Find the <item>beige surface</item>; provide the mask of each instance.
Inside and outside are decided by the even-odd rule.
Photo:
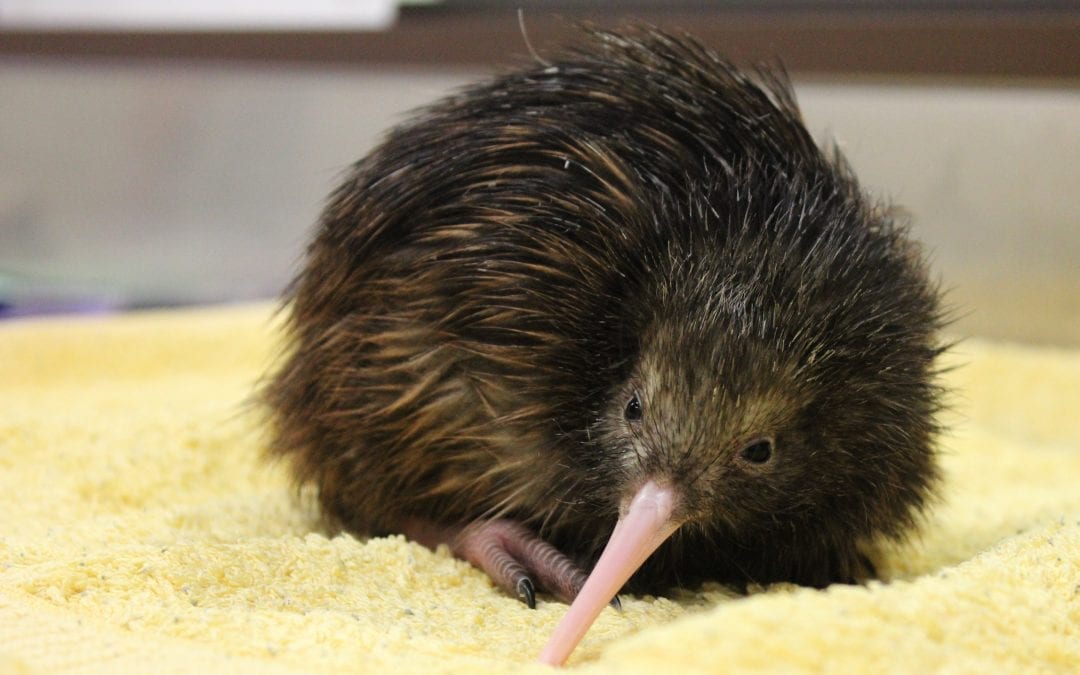
[[[295,497],[280,467],[265,467],[258,458],[262,437],[242,404],[270,355],[273,332],[265,306],[110,318],[0,323],[0,672],[70,671],[145,672],[336,672],[340,671],[463,672],[547,670],[531,663],[566,606],[545,601],[533,612],[495,590],[482,574],[442,552],[434,553],[396,537],[366,541],[321,534],[309,502]],[[955,393],[954,431],[945,441],[946,491],[921,540],[892,550],[882,566],[893,582],[816,591],[782,586],[737,599],[715,587],[671,599],[623,598],[624,612],[606,610],[570,664],[590,671],[657,672],[679,666],[701,671],[838,672],[1075,672],[1080,653],[1080,354],[970,342],[963,344],[952,358],[967,364],[949,377]]]

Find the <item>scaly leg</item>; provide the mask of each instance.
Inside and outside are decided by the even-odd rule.
[[[501,588],[525,602],[531,608],[535,608],[535,593],[538,587],[551,593],[564,602],[571,603],[586,581],[587,575],[571,560],[551,545],[514,520],[500,519],[474,522],[463,527],[443,526],[426,521],[413,519],[407,522],[403,529],[406,536],[433,549],[445,542],[455,555],[466,560],[486,573]],[[618,606],[617,597],[612,603]]]

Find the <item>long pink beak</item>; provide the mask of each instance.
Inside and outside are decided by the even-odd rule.
[[[582,639],[603,608],[611,601],[629,578],[660,545],[679,527],[680,523],[671,521],[676,496],[671,488],[649,481],[638,490],[625,513],[621,515],[605,548],[592,572],[568,611],[556,628],[539,657],[539,662],[558,666],[563,664]]]

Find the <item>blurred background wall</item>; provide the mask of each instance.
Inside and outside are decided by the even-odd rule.
[[[741,63],[783,60],[792,74],[808,125],[817,138],[836,138],[869,190],[906,206],[960,315],[955,333],[1080,346],[1080,12],[1054,3],[924,3],[904,9],[878,2],[665,3],[560,2],[451,2],[409,6],[383,17],[380,29],[330,23],[312,25],[31,25],[11,19],[0,0],[0,302],[9,314],[233,302],[275,297],[293,273],[325,197],[347,166],[365,153],[404,113],[494,69],[529,62],[515,7],[524,6],[530,40],[542,55],[572,40],[576,19],[614,27],[629,17],[690,32]]]

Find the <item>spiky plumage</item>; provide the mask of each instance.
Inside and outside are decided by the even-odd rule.
[[[933,381],[940,302],[918,249],[892,211],[867,200],[837,151],[821,152],[805,129],[786,79],[766,72],[745,74],[689,39],[643,30],[625,34],[593,32],[585,45],[555,62],[510,73],[441,101],[390,133],[333,194],[290,297],[290,352],[264,392],[274,415],[277,451],[293,459],[299,479],[317,484],[324,509],[354,532],[398,532],[410,518],[455,525],[497,515],[517,519],[588,566],[610,533],[621,498],[640,476],[663,474],[680,486],[687,523],[634,578],[650,589],[707,578],[736,582],[786,580],[815,585],[857,579],[867,571],[857,545],[878,537],[898,537],[910,528],[936,480],[932,446],[938,391]],[[741,460],[739,450],[756,438],[768,438],[774,453],[761,467]],[[632,396],[640,396],[642,420],[630,423],[624,411]]]

